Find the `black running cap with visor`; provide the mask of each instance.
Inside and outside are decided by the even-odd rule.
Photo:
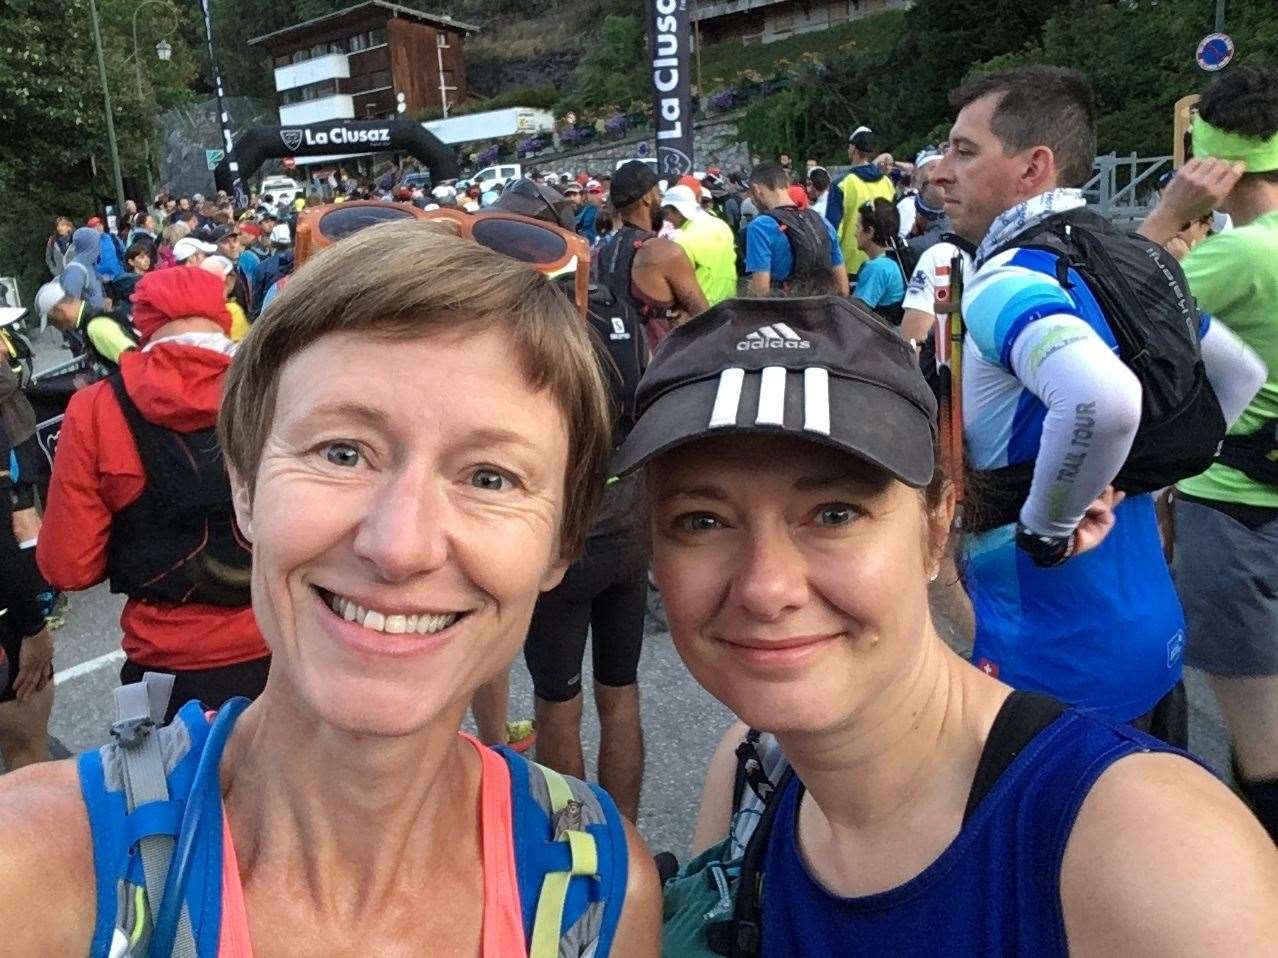
[[[706,437],[748,434],[789,435],[827,445],[860,458],[914,488],[926,487],[935,471],[936,401],[920,370],[912,348],[878,317],[840,297],[729,298],[671,332],[655,353],[636,391],[638,419],[612,464],[615,476],[633,471],[659,455]]]
[[[659,180],[656,172],[650,164],[637,160],[633,160],[625,163],[614,172],[610,185],[610,202],[615,209],[631,205],[649,193]]]

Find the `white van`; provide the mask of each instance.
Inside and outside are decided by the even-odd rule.
[[[497,182],[507,183],[523,176],[521,164],[502,164],[484,168],[476,172],[470,179],[471,184],[478,184],[482,191],[486,192]]]
[[[290,177],[282,176],[268,176],[263,179],[260,194],[265,195],[270,195],[276,204],[284,203],[291,204],[295,198],[302,194],[302,189],[299,183]]]
[[[629,157],[617,161],[615,165],[614,169],[619,169],[625,164],[636,161],[648,164],[656,171],[657,169],[657,159],[653,157]]]

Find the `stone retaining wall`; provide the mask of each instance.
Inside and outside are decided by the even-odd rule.
[[[619,161],[640,156],[639,144],[647,142],[649,157],[654,155],[655,146],[650,129],[640,134],[613,141],[593,142],[576,149],[547,152],[520,160],[526,172],[536,169],[544,172],[575,173],[582,169],[598,172],[613,169]],[[747,145],[739,140],[736,123],[739,112],[699,122],[694,126],[694,164],[699,171],[717,165],[726,172],[738,167],[748,168],[750,158]]]

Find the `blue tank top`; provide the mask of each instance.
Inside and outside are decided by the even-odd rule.
[[[830,894],[811,876],[796,847],[796,812],[802,789],[795,777],[782,798],[764,859],[763,958],[800,955],[809,958],[860,956],[946,956],[1022,955],[1037,958],[1068,954],[1060,894],[1061,861],[1077,812],[1097,778],[1115,761],[1133,753],[1156,751],[1182,754],[1147,734],[1069,709],[1023,749],[968,818],[957,837],[931,865],[908,882],[881,893],[849,899]]]

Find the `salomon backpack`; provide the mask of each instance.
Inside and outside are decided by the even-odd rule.
[[[1015,248],[1043,250],[1056,256],[1056,279],[1066,291],[1081,282],[1095,299],[1117,343],[1118,356],[1138,378],[1142,392],[1142,418],[1128,457],[1112,485],[1131,495],[1155,491],[1208,469],[1227,430],[1223,413],[1205,372],[1200,345],[1203,321],[1178,262],[1160,246],[1136,233],[1116,229],[1109,221],[1084,207],[1051,216],[1013,239],[993,255]],[[988,508],[982,509],[979,531],[1016,521],[1029,492],[1035,462],[1031,461],[976,474]]]

